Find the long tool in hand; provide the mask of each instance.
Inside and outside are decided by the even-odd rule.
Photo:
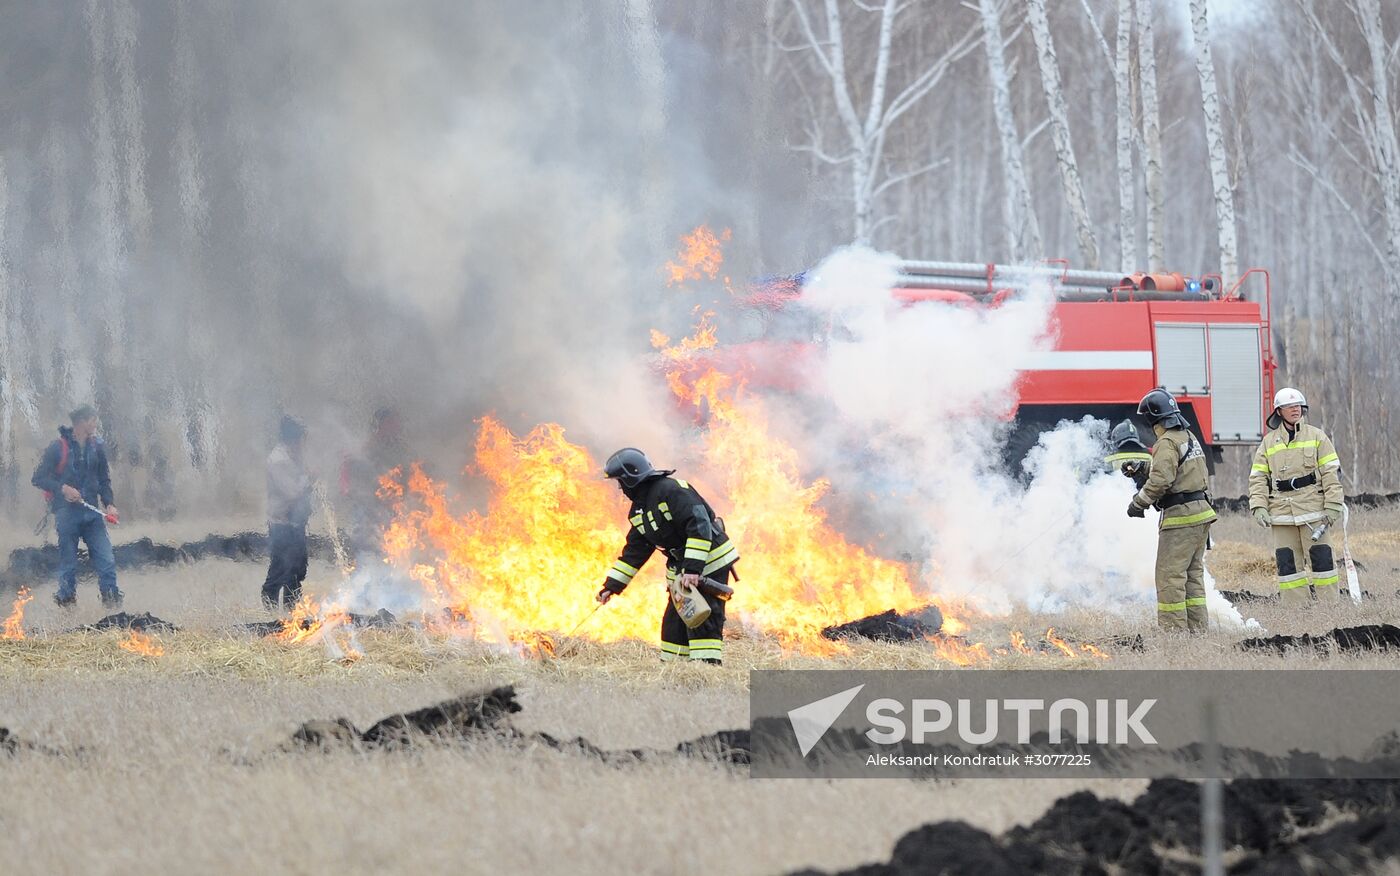
[[[116,514],[110,514],[83,500],[81,503],[85,508],[98,514],[104,518],[107,523],[115,525],[119,524],[119,520]]]
[[[565,638],[572,638],[576,632],[594,616],[606,603],[600,603],[595,606],[593,610],[589,613],[570,631],[566,634]]]
[[[569,640],[560,651],[552,655],[557,658],[565,656],[575,645],[573,637],[591,618],[595,616],[598,612],[607,603],[599,603],[581,620],[563,637]]]

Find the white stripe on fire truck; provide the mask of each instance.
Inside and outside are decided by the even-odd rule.
[[[1056,370],[1071,371],[1094,370],[1138,370],[1151,371],[1154,366],[1152,352],[1148,350],[1114,351],[1072,350],[1052,350],[1029,354],[1021,370],[1030,371]]]

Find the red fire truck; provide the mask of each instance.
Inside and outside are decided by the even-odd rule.
[[[1134,415],[1141,396],[1157,385],[1173,392],[1214,465],[1226,445],[1257,445],[1275,388],[1270,326],[1271,292],[1268,271],[1252,268],[1227,290],[1218,275],[1132,274],[1071,270],[1063,261],[1028,267],[990,264],[902,261],[894,296],[912,306],[929,301],[962,306],[996,306],[1030,277],[1052,284],[1056,297],[1053,313],[1054,348],[1038,355],[1018,380],[1018,404],[1006,454],[1009,460],[1020,460],[1042,433],[1062,420],[1088,416],[1115,421]],[[818,319],[801,307],[802,276],[761,282],[746,302],[758,318],[757,338],[716,353],[725,369],[743,372],[751,384],[799,392],[805,365],[825,337]]]

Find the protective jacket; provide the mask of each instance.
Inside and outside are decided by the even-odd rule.
[[[1332,442],[1322,429],[1301,421],[1291,434],[1285,423],[1267,433],[1255,454],[1249,480],[1250,510],[1265,508],[1276,525],[1303,525],[1322,520],[1328,507],[1340,511],[1344,502],[1344,491],[1339,477],[1340,461]]]
[[[657,549],[668,555],[668,579],[680,572],[708,575],[731,565],[739,559],[737,546],[724,531],[723,524],[706,501],[687,481],[670,477],[655,477],[635,487],[631,494],[633,503],[628,515],[630,524],[624,549],[607,573],[606,589],[621,593]]]
[[[1207,497],[1208,475],[1204,452],[1199,441],[1187,429],[1166,430],[1152,447],[1152,465],[1147,481],[1133,499],[1133,504],[1143,509],[1153,505],[1161,510],[1159,529],[1168,529],[1205,524],[1218,518]]]

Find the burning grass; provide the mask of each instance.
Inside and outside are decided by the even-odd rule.
[[[0,630],[0,639],[7,640],[21,640],[25,638],[23,619],[25,607],[34,598],[28,587],[21,587],[17,593],[10,613],[3,623],[3,630]]]

